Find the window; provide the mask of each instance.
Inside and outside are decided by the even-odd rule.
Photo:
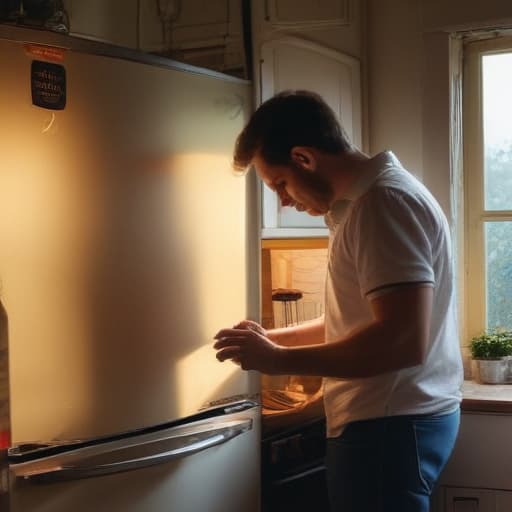
[[[512,329],[512,76],[512,37],[502,37],[491,40],[467,43],[464,54],[464,134],[465,236],[466,318],[468,335],[472,336],[487,328],[499,327]]]

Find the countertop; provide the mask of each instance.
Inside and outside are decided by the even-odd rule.
[[[270,409],[265,406],[265,396],[268,402],[268,390],[263,392],[263,431],[267,435],[307,421],[324,416],[322,394],[320,389],[316,393],[303,396],[307,399],[298,400],[292,405],[288,404],[279,409]],[[463,398],[461,408],[463,412],[470,412],[494,414],[512,414],[512,384],[495,385],[491,384],[482,384],[472,380],[465,380],[462,387]],[[294,393],[273,390],[276,393],[294,395]]]
[[[465,380],[462,388],[463,398],[461,408],[463,412],[501,413],[512,413],[512,384],[481,384],[475,381]]]

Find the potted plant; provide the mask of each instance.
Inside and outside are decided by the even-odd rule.
[[[484,383],[499,384],[510,382],[512,376],[509,368],[512,354],[512,331],[497,328],[490,329],[478,336],[471,338],[470,345],[470,349],[473,360],[476,361],[480,381]]]

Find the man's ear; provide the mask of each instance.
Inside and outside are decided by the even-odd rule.
[[[313,172],[317,166],[317,160],[314,152],[311,148],[304,146],[294,146],[291,150],[291,157],[292,161],[299,165],[306,170]]]

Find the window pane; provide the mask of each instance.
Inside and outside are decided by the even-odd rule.
[[[485,210],[512,210],[512,94],[512,53],[502,53],[493,55],[487,55],[482,58],[483,114],[484,136],[484,164]]]
[[[512,222],[508,221],[499,222],[485,222],[485,249],[486,271],[486,295],[487,317],[487,327],[500,327],[512,329]]]

